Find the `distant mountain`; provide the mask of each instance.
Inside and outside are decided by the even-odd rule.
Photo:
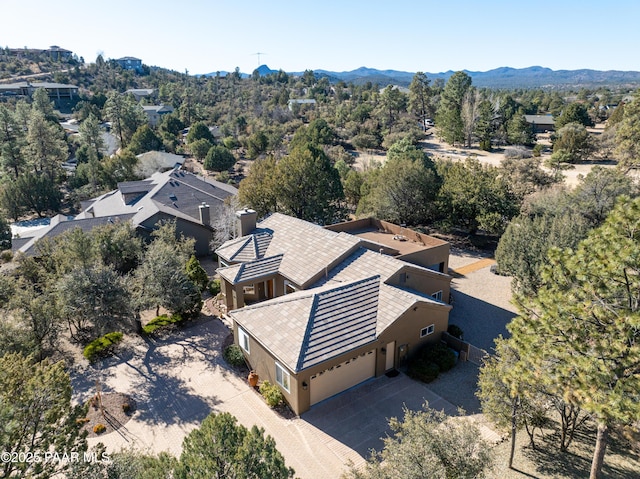
[[[507,67],[498,68],[484,72],[478,72],[463,70],[472,78],[474,86],[492,88],[542,88],[573,87],[622,86],[627,85],[631,87],[640,85],[640,72],[630,71],[602,71],[585,69],[577,70],[560,70],[556,71],[538,66],[534,66],[526,68],[518,69]],[[394,84],[408,87],[415,73],[390,70],[379,70],[362,67],[349,72],[332,72],[324,70],[315,70],[314,73],[319,76],[324,76],[358,84],[369,82],[377,83],[383,86]],[[446,81],[454,72],[448,71],[437,73],[426,73],[427,77],[432,80],[440,78]]]
[[[539,66],[518,69],[509,67],[502,67],[483,72],[463,70],[472,77],[473,86],[491,88],[559,88],[582,87],[615,86],[628,86],[632,88],[640,86],[640,72],[634,71],[619,71],[615,70],[603,71],[587,69],[573,70],[554,70]],[[313,71],[316,77],[327,77],[332,84],[342,80],[347,83],[362,84],[369,82],[383,86],[391,84],[408,87],[415,73],[392,70],[380,70],[364,67],[350,71],[336,72],[320,69]],[[430,80],[439,79],[447,80],[455,71],[434,73],[425,73]],[[263,76],[279,72],[261,64],[257,69],[259,76]],[[218,74],[223,77],[231,73],[224,71],[207,73],[203,76],[214,76]],[[305,72],[286,72],[291,75],[300,76]],[[242,78],[248,78],[252,73],[241,73]]]
[[[484,72],[464,71],[472,77],[474,86],[492,88],[559,88],[582,87],[615,86],[627,86],[634,89],[640,86],[640,72],[634,71],[619,71],[615,70],[603,71],[587,69],[573,70],[554,70],[539,66],[518,69],[509,67],[501,67]],[[351,71],[336,72],[320,69],[314,71],[315,77],[327,77],[332,84],[342,80],[347,83],[362,84],[369,82],[383,86],[392,84],[408,87],[415,73],[392,70],[380,70],[364,67]],[[440,78],[446,81],[454,72],[448,71],[437,73],[425,73],[431,81]],[[279,71],[271,69],[266,65],[260,65],[257,70],[262,77]],[[291,75],[301,76],[304,72],[286,72]],[[212,72],[204,76],[216,76],[217,72]],[[219,76],[226,76],[228,72],[221,71]],[[251,75],[242,73],[243,79]]]

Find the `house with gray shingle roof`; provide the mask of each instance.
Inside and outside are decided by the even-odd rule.
[[[534,133],[543,133],[555,130],[555,120],[553,116],[549,114],[550,115],[524,115],[526,121],[531,127]]]
[[[450,276],[436,270],[406,262],[372,248],[369,241],[344,231],[332,231],[308,222],[277,213],[257,222],[255,212],[247,210],[238,213],[240,237],[227,242],[216,250],[221,266],[218,270],[229,316],[233,321],[236,342],[243,350],[247,361],[262,379],[279,385],[287,401],[296,414],[301,414],[317,403],[373,377],[381,375],[400,366],[425,343],[437,342],[448,327]]]
[[[82,203],[82,211],[72,219],[59,216],[53,219],[48,227],[38,230],[26,241],[19,241],[17,250],[28,255],[36,254],[35,245],[40,238],[55,236],[68,229],[79,227],[88,232],[95,225],[119,221],[130,221],[142,236],[150,234],[162,221],[175,221],[177,230],[185,236],[194,238],[196,254],[200,256],[209,254],[213,230],[211,225],[212,213],[223,205],[227,198],[236,194],[237,189],[227,184],[203,178],[177,169],[173,169],[163,172],[158,172],[144,180],[119,183],[117,189]]]

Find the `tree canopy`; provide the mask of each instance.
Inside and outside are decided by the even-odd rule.
[[[430,409],[426,403],[422,411],[411,411],[405,407],[403,420],[392,418],[388,421],[393,435],[383,438],[384,448],[378,452],[373,452],[364,469],[359,470],[354,468],[346,475],[347,479],[389,479],[399,477],[421,479],[477,479],[488,477],[493,461],[489,447],[481,438],[478,429],[464,419],[448,418],[443,412]]]
[[[598,431],[590,478],[595,479],[600,476],[606,450],[609,429],[616,424],[631,424],[640,419],[640,200],[621,197],[614,209],[601,226],[590,232],[575,250],[551,250],[547,266],[542,269],[542,283],[536,296],[520,295],[516,297],[520,313],[508,327],[515,345],[520,352],[522,360],[513,371],[514,376],[534,377],[551,391],[591,414],[597,423]]]

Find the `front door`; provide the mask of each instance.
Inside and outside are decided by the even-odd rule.
[[[395,365],[395,341],[392,341],[387,344],[386,348],[385,371],[387,371],[393,369]]]

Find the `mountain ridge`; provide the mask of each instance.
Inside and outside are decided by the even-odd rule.
[[[579,69],[575,70],[554,70],[541,66],[533,66],[522,68],[504,66],[482,72],[478,71],[462,70],[472,78],[474,86],[490,88],[532,88],[622,86],[634,87],[640,85],[640,72],[636,71]],[[353,70],[338,72],[322,69],[312,70],[317,77],[327,77],[330,82],[344,81],[348,83],[361,84],[369,82],[377,83],[383,86],[394,84],[407,87],[416,73],[389,69],[383,70],[363,66]],[[455,71],[450,71],[434,73],[424,72],[431,81],[437,79],[447,80]],[[279,72],[261,64],[257,72],[262,76]],[[300,76],[305,72],[285,72],[291,75]],[[218,73],[209,73],[204,76],[214,76]],[[220,72],[221,77],[228,72]],[[243,78],[250,75],[242,74]]]

